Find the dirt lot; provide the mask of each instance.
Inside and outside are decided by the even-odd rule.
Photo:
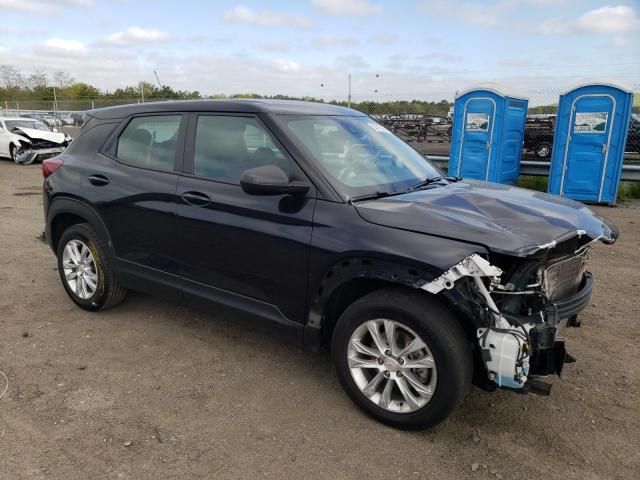
[[[617,222],[623,237],[614,247],[598,246],[592,254],[592,268],[597,280],[594,303],[583,316],[583,327],[569,331],[569,349],[579,362],[566,367],[564,379],[555,379],[551,397],[523,396],[507,392],[484,393],[474,388],[462,409],[432,432],[406,433],[381,426],[358,411],[341,390],[327,355],[316,355],[244,327],[239,313],[223,310],[208,315],[142,295],[130,295],[121,307],[94,315],[78,309],[67,297],[60,283],[53,254],[37,237],[42,230],[40,166],[19,166],[0,160],[0,368],[9,378],[8,390],[0,402],[0,478],[113,479],[267,478],[504,479],[543,478],[565,479],[640,478],[640,267],[640,203],[597,209]],[[0,375],[0,394],[5,382]]]

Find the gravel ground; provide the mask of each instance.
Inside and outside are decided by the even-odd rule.
[[[598,244],[591,256],[591,268],[597,279],[593,305],[583,314],[583,328],[568,331],[569,349],[579,362],[566,366],[563,379],[551,378],[554,388],[550,397],[472,390],[462,409],[434,430],[416,433],[399,432],[370,420],[353,405],[341,389],[327,355],[312,354],[246,327],[241,314],[223,309],[209,315],[134,293],[119,308],[95,314],[80,310],[67,297],[59,281],[53,254],[37,237],[42,230],[40,166],[19,166],[0,160],[0,368],[9,378],[8,390],[0,402],[0,478],[113,479],[269,478],[500,479],[544,478],[563,479],[640,478],[640,333],[639,324],[640,268],[640,203],[629,203],[614,209],[597,208],[617,223],[623,237],[613,248]],[[0,375],[0,394],[5,382]]]

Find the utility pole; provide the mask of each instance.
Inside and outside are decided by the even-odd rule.
[[[348,78],[348,108],[351,108],[351,80],[352,78],[351,73],[349,73]]]
[[[142,81],[141,80],[140,85],[141,99],[141,103],[144,103],[144,85]]]
[[[157,73],[155,69],[154,71],[154,74],[158,84],[159,88],[162,89],[162,86]]]
[[[56,89],[54,85],[53,87],[54,105],[54,118],[58,118],[57,110],[58,112],[57,103]],[[54,124],[55,126],[55,123]]]

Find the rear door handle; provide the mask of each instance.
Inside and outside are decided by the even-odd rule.
[[[187,203],[191,205],[200,206],[205,206],[211,203],[211,198],[207,195],[203,193],[194,191],[188,191],[181,195],[182,199]]]
[[[96,186],[104,186],[108,184],[109,182],[108,178],[104,176],[99,174],[95,174],[88,177],[90,183]]]

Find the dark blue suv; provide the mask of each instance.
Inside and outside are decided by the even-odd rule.
[[[89,111],[80,134],[61,156],[43,162],[46,237],[57,258],[61,281],[70,298],[82,308],[94,311],[121,303],[128,289],[148,292],[204,309],[222,303],[251,313],[262,323],[289,334],[312,349],[330,347],[341,383],[355,402],[373,417],[396,427],[414,429],[435,425],[460,405],[472,382],[488,391],[499,388],[548,394],[549,386],[536,377],[559,372],[571,358],[560,335],[565,326],[579,326],[578,313],[588,306],[593,282],[584,265],[590,245],[597,240],[612,244],[618,235],[615,227],[582,204],[537,192],[449,177],[372,118],[346,108],[314,103],[254,100],[149,103]]]

